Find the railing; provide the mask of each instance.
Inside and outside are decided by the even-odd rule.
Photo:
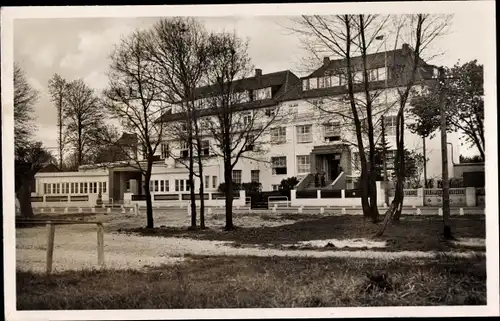
[[[343,171],[336,177],[336,179],[332,182],[331,187],[334,187],[337,183],[345,174]]]
[[[98,265],[104,268],[104,230],[102,222],[94,221],[87,221],[83,222],[79,221],[64,220],[58,219],[53,220],[35,219],[17,219],[15,224],[25,224],[42,225],[46,225],[48,233],[47,238],[46,266],[46,273],[49,274],[52,272],[53,254],[54,250],[55,228],[56,225],[75,225],[92,224],[96,224],[97,230],[97,241],[98,261]]]
[[[289,206],[289,198],[286,196],[269,196],[268,199],[268,209],[270,204],[270,203],[277,204],[275,205],[282,204],[286,204],[287,209]],[[285,199],[285,201],[275,201],[271,202],[271,199]]]
[[[404,189],[403,192],[405,197],[418,197],[418,190],[416,189]]]

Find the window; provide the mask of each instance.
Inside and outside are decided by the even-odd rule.
[[[333,87],[339,86],[340,84],[340,76],[338,75],[334,75],[330,76],[330,85]]]
[[[169,192],[169,180],[165,180],[164,183],[165,181],[165,192]]]
[[[93,193],[98,193],[98,187],[97,184],[98,186],[97,182],[94,182],[93,185]]]
[[[205,140],[201,141],[201,152],[203,156],[209,156],[210,154],[210,142],[208,140]]]
[[[387,169],[393,169],[395,168],[396,150],[387,150],[386,155],[386,161]]]
[[[177,192],[181,191],[179,192],[189,191],[189,187],[190,187],[188,180],[178,179],[176,179],[175,182],[175,191]]]
[[[324,136],[326,140],[331,141],[337,141],[341,139],[341,132],[340,123],[338,122],[333,122],[325,124],[324,125]]]
[[[212,188],[215,189],[217,188],[217,176],[212,176]]]
[[[83,192],[84,194],[88,193],[88,184],[87,183],[83,183]]]
[[[309,89],[317,89],[318,87],[318,82],[317,78],[309,78]]]
[[[360,170],[361,168],[361,163],[360,159],[359,152],[353,152],[353,166],[355,170]]]
[[[273,184],[272,187],[273,192],[274,191],[278,191],[280,187],[280,185],[278,184]]]
[[[154,183],[151,179],[149,183],[149,191],[152,192],[154,191]]]
[[[232,177],[233,183],[237,184],[241,184],[242,180],[242,171],[240,170],[233,170],[232,173]]]
[[[276,114],[276,109],[274,108],[268,108],[267,110],[266,108],[265,115],[269,117],[274,117]]]
[[[253,151],[254,149],[255,137],[252,135],[248,135],[247,142],[246,151]]]
[[[205,176],[204,179],[204,188],[207,189],[209,188],[209,184],[210,176]]]
[[[324,88],[325,86],[325,77],[319,77],[318,80],[318,88]]]
[[[302,126],[297,126],[297,143],[308,143],[312,142],[312,125],[300,125]]]
[[[328,88],[331,87],[331,76],[327,75],[329,76],[325,76],[324,79],[324,87]]]
[[[286,175],[287,173],[286,156],[282,156],[280,157],[273,157],[271,158],[272,166],[272,173],[275,175]]]
[[[384,120],[385,129],[386,135],[391,136],[395,136],[396,134],[396,121],[397,117],[395,116],[387,116],[383,118]]]
[[[345,74],[339,74],[339,86],[347,85],[347,79]]]
[[[256,183],[260,182],[260,170],[251,170],[251,182],[258,182]]]
[[[159,182],[159,190],[160,192],[164,192],[165,190],[164,182],[165,181],[161,180]]]
[[[310,170],[310,156],[308,155],[298,155],[297,158],[297,173],[301,174],[306,173],[308,173]]]
[[[98,185],[98,192],[101,193],[102,193],[102,182],[99,182]],[[127,181],[127,190],[130,190],[130,181]]]
[[[154,182],[154,192],[158,192],[159,190],[159,182],[160,181],[156,180]]]
[[[161,143],[160,148],[161,155],[161,159],[166,159],[168,157],[169,153],[169,145],[166,143]]]
[[[245,127],[252,123],[252,113],[251,111],[247,111],[242,113],[243,125]]]
[[[181,141],[180,144],[180,157],[183,158],[187,158],[189,155],[189,150],[188,143],[184,141]]]
[[[49,194],[49,193],[50,185],[49,187],[47,183],[44,183],[44,194]]]
[[[103,182],[102,188],[103,187],[102,191],[103,193],[107,193],[106,188],[106,182]]]
[[[130,192],[130,180],[128,180],[127,179],[125,188],[126,192]],[[102,185],[101,182],[100,185]]]
[[[353,74],[353,83],[362,83],[363,81],[363,72],[361,71],[355,71]]]
[[[386,68],[384,67],[377,69],[378,77],[377,79],[380,80],[386,80]]]
[[[303,79],[302,82],[302,87],[303,91],[309,90],[309,80],[307,79]]]
[[[271,144],[281,144],[286,143],[286,128],[284,127],[279,127],[277,128],[273,128],[270,130],[271,138]]]
[[[260,100],[271,99],[272,97],[271,87],[267,87],[265,88],[257,89],[253,91],[253,96],[254,100]]]

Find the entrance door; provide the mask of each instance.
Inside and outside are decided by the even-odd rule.
[[[330,162],[330,180],[332,181],[336,179],[339,174],[340,160],[338,156],[339,155],[331,155]]]

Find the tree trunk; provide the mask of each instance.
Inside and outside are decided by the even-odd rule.
[[[224,175],[226,188],[225,193],[226,221],[225,230],[232,230],[234,229],[232,213],[233,197],[232,168],[230,162],[232,161],[230,160],[225,160],[224,165]]]
[[[404,161],[405,157],[404,142],[404,117],[402,111],[398,116],[399,121],[397,130],[399,134],[398,133],[397,142],[398,146],[397,151],[397,155],[399,164],[397,171],[397,180],[399,184],[396,185],[396,195],[399,195],[394,199],[397,201],[394,215],[393,220],[395,221],[399,221],[401,216],[403,203],[404,199],[404,194],[405,170],[405,165]]]
[[[363,171],[363,167],[366,168],[366,164],[365,163],[364,167],[362,163],[362,171],[360,179],[361,181],[361,199],[363,214],[364,217],[367,218],[371,217],[369,199],[368,186],[368,173],[366,173],[366,169],[364,170]]]
[[[450,222],[450,209],[449,188],[448,165],[447,140],[446,122],[445,111],[445,98],[444,73],[444,69],[440,67],[439,73],[440,87],[439,98],[440,106],[441,126],[440,125],[441,132],[441,142],[442,164],[442,180],[443,220],[443,235],[445,239],[453,239]]]
[[[206,228],[204,218],[204,183],[202,161],[201,156],[199,156],[198,161],[199,172],[200,182],[199,192],[200,200],[200,226],[201,230]],[[198,141],[198,146],[200,146],[199,142]]]
[[[197,226],[196,203],[195,189],[194,178],[194,158],[193,160],[194,154],[193,138],[192,129],[192,124],[189,124],[189,133],[188,137],[189,153],[189,181],[188,183],[190,187],[190,198],[191,220],[191,228],[195,230]]]
[[[147,228],[154,228],[153,210],[151,193],[150,189],[150,185],[152,168],[152,155],[149,156],[146,172],[145,175],[145,185],[144,189],[146,198],[146,208],[147,224]]]
[[[33,217],[34,215],[31,202],[31,184],[33,179],[26,179],[21,185],[16,196],[19,199],[21,215],[23,217]]]
[[[427,188],[427,168],[426,151],[426,140],[424,135],[423,138],[423,149],[424,167],[424,185],[423,183],[424,188]]]

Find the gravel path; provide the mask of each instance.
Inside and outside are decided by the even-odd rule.
[[[200,255],[255,256],[269,256],[326,257],[382,259],[418,258],[422,259],[433,258],[440,254],[432,252],[411,252],[349,251],[280,250],[276,249],[242,248],[236,248],[231,246],[226,242],[187,239],[183,238],[166,238],[106,233],[104,242],[106,267],[114,269],[139,269],[146,266],[158,266],[164,264],[174,264],[180,262],[185,254]],[[57,226],[56,231],[53,267],[55,271],[76,270],[87,268],[97,268],[96,230],[88,226]],[[16,230],[16,260],[18,269],[25,270],[43,271],[45,266],[46,237],[46,229],[41,227]],[[450,256],[466,258],[485,253],[470,251],[472,252],[449,252]]]

